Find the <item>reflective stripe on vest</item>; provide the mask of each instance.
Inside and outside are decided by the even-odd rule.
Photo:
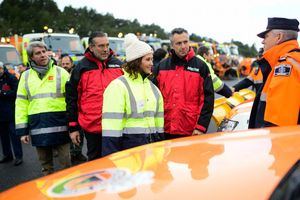
[[[127,89],[129,96],[130,99],[131,113],[130,115],[127,115],[127,118],[135,118],[154,117],[162,117],[164,116],[163,112],[158,112],[159,110],[159,94],[153,83],[151,81],[150,83],[152,90],[153,93],[157,101],[156,108],[156,112],[152,111],[146,111],[142,113],[138,113],[137,108],[137,104],[132,91],[125,77],[122,76],[118,78],[118,79],[123,82],[123,83]],[[109,114],[108,112],[107,114]],[[121,114],[120,112],[119,114]],[[119,117],[118,119],[120,119]]]
[[[126,115],[127,118],[135,118],[135,119],[147,117],[164,117],[164,116],[163,112],[156,112],[156,113],[153,111],[146,111],[142,113],[136,113],[135,115],[129,114],[131,115]],[[106,112],[102,114],[102,118],[105,119],[123,119],[125,114],[126,113],[110,112]]]
[[[51,133],[64,132],[68,130],[67,126],[58,126],[56,127],[42,128],[30,130],[30,135],[37,135]]]
[[[266,102],[266,93],[264,93],[262,92],[260,97],[260,101]]]
[[[17,95],[17,98],[27,100],[28,99],[27,96],[23,95]]]
[[[125,77],[122,76],[118,78],[125,86],[128,92],[130,103],[131,108],[131,112],[130,114],[115,112],[104,112],[102,115],[102,119],[122,119],[126,116],[127,118],[140,119],[147,117],[164,117],[164,113],[163,112],[159,112],[159,99],[160,97],[159,92],[155,86],[152,82],[149,82],[151,86],[152,91],[155,97],[157,103],[156,106],[156,111],[145,111],[142,113],[138,113],[138,109],[137,105],[136,100],[130,87]],[[163,128],[149,127],[126,127],[122,130],[103,130],[102,133],[103,136],[112,137],[122,137],[123,134],[133,134],[142,133],[147,134],[159,132],[163,132]]]
[[[254,83],[257,84],[263,83],[263,80],[254,80]]]
[[[20,124],[16,124],[15,128],[18,129],[27,128],[28,126],[28,124],[26,123],[22,123]]]
[[[111,137],[122,137],[123,134],[135,134],[140,133],[149,134],[158,132],[159,133],[163,133],[163,128],[151,127],[146,128],[144,127],[128,127],[121,130],[106,130],[102,132],[102,136]]]
[[[25,74],[25,87],[28,97],[29,101],[32,101],[34,99],[49,98],[60,98],[65,96],[65,94],[61,92],[61,69],[58,68],[60,67],[56,67],[56,93],[47,93],[37,94],[33,96],[32,97],[29,88],[29,74],[30,70],[26,71]],[[25,96],[19,96],[18,94],[18,97],[24,99],[24,97],[27,99]]]

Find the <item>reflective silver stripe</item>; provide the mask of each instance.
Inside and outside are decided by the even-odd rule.
[[[27,128],[28,126],[28,124],[26,123],[22,123],[20,124],[16,124],[15,128],[18,129]]]
[[[164,128],[156,128],[158,134],[159,133],[164,133]]]
[[[128,128],[124,128],[123,133],[126,134],[137,134],[141,133],[145,134],[149,134],[158,132],[161,133],[163,132],[163,128],[149,127],[148,128],[142,127],[126,127]]]
[[[133,113],[137,113],[137,104],[133,94],[129,85],[126,79],[124,79],[126,78],[122,76],[118,78],[119,80],[123,82],[123,83],[126,87],[128,91],[130,100],[131,112]]]
[[[142,113],[138,113],[137,108],[137,104],[135,98],[131,89],[125,77],[122,76],[118,78],[118,79],[123,82],[123,83],[127,89],[129,95],[130,101],[131,110],[131,114],[126,116],[128,118],[135,118],[154,117],[163,117],[163,112],[159,112],[159,96],[160,98],[159,92],[155,85],[150,81],[149,82],[154,95],[156,99],[156,111],[146,111]],[[119,118],[113,118],[116,119],[121,119]],[[118,117],[120,117],[119,115]]]
[[[128,115],[125,117],[130,118],[135,118],[135,119],[147,117],[164,117],[164,113],[162,112],[155,113],[154,111],[146,111],[142,113],[137,113]],[[102,114],[102,119],[123,119],[125,115],[125,113],[108,112],[106,112]]]
[[[214,78],[213,78],[212,82],[213,80],[213,84],[214,83],[218,81],[218,78],[216,77]]]
[[[102,130],[102,136],[107,137],[122,137],[122,134],[123,130]]]
[[[23,95],[17,95],[17,98],[27,100],[27,96]]]
[[[56,93],[45,93],[41,94],[38,94],[31,97],[31,100],[35,99],[50,98],[59,98],[64,97],[64,94]]]
[[[260,101],[264,101],[265,103],[266,99],[266,93],[261,93],[260,100]]]
[[[263,83],[263,80],[254,80],[255,85],[256,84]]]
[[[52,127],[46,128],[34,129],[30,131],[30,135],[34,135],[45,134],[49,133],[64,132],[68,130],[67,126],[60,126],[56,127]]]
[[[28,99],[31,100],[31,96],[28,83],[29,82],[28,78],[29,80],[29,74],[30,70],[28,70],[24,72],[25,74],[24,73],[25,79],[25,89],[27,93]]]
[[[224,85],[224,82],[223,81],[221,85],[217,90],[216,88],[215,92],[218,92],[223,89]]]
[[[102,114],[102,119],[123,119],[125,114],[125,113],[108,112],[106,112]]]
[[[57,95],[61,95],[62,91],[61,93],[61,69],[58,67],[56,67],[56,73],[57,71],[56,78],[56,91]]]
[[[248,76],[247,79],[248,79],[252,82],[254,82],[254,79],[250,76]]]
[[[149,80],[150,84],[150,85],[152,89],[154,95],[156,99],[156,113],[160,112],[159,111],[159,98],[160,96],[158,91],[155,85],[150,81]]]

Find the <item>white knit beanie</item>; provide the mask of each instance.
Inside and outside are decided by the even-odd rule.
[[[126,35],[125,36],[125,42],[126,60],[128,62],[132,61],[136,59],[144,56],[150,53],[154,53],[153,52],[152,48],[148,44],[144,42],[139,40],[134,34],[130,33]]]

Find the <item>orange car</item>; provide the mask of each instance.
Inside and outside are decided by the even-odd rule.
[[[237,132],[209,134],[159,142],[134,148],[113,154],[109,156],[77,166],[19,185],[0,194],[0,199],[7,200],[18,199],[60,199],[64,200],[79,199],[83,200],[92,199],[202,199],[241,199],[245,200],[268,199],[284,199],[295,196],[299,198],[299,188],[300,126],[286,127],[253,130]]]

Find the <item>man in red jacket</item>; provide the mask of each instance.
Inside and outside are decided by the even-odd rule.
[[[212,115],[214,103],[214,93],[213,86],[208,67],[205,63],[195,56],[193,49],[189,45],[189,36],[187,31],[182,28],[176,28],[172,30],[170,39],[172,48],[169,57],[164,60],[153,70],[156,80],[154,80],[161,91],[164,99],[165,121],[165,125],[164,129],[166,134],[166,139],[170,139],[178,137],[202,134],[206,132]]]
[[[87,151],[88,160],[93,160],[101,157],[101,137],[102,139],[101,130],[102,130],[101,123],[102,114],[103,94],[105,89],[111,81],[117,78],[123,74],[121,68],[122,62],[114,57],[114,52],[109,47],[109,41],[107,35],[102,32],[93,32],[89,38],[89,46],[86,51],[83,58],[75,67],[72,72],[70,80],[66,85],[66,93],[67,111],[68,115],[70,136],[74,144],[79,145],[80,143],[80,137],[79,130],[83,129],[87,142]]]

